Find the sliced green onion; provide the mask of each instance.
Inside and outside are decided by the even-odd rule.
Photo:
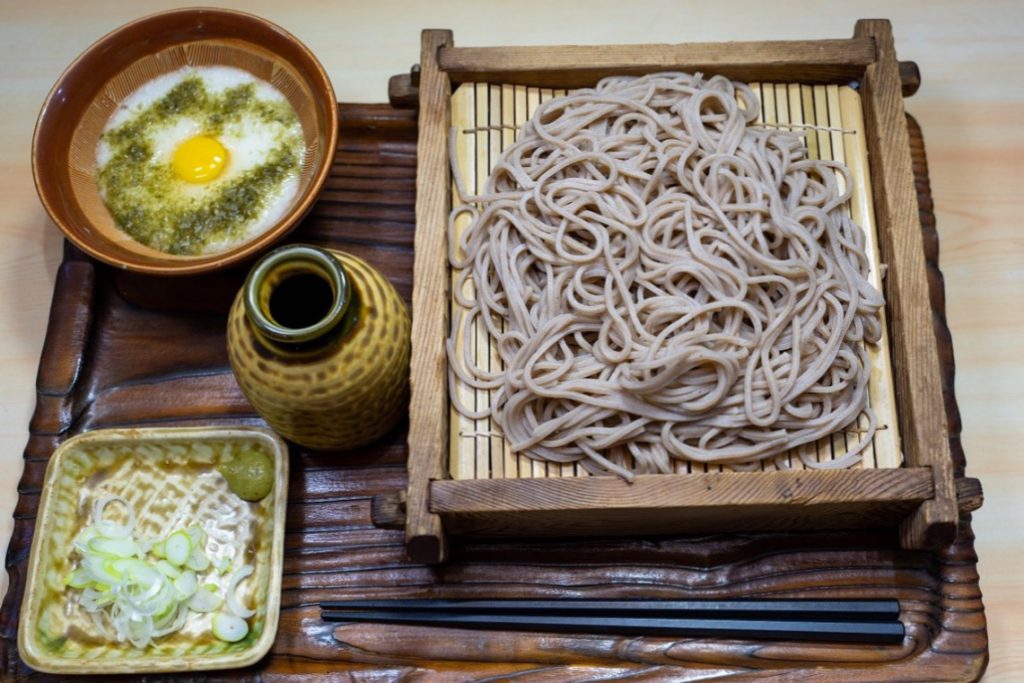
[[[81,589],[87,587],[92,581],[92,579],[85,568],[80,567],[69,574],[65,579],[64,584],[76,589]]]
[[[105,606],[113,604],[117,597],[109,590],[99,591],[92,588],[87,588],[83,590],[80,602],[87,611],[94,611]]]
[[[164,600],[165,603],[163,607],[152,615],[155,628],[165,625],[174,616],[176,616],[176,610],[180,608],[181,603],[174,599]]]
[[[113,560],[99,555],[87,555],[82,562],[82,566],[92,581],[102,584],[111,585],[115,584],[121,579],[122,574],[115,569],[112,565]]]
[[[190,569],[200,572],[204,572],[210,568],[210,561],[206,554],[197,546],[194,547],[186,565]]]
[[[149,586],[161,580],[161,573],[148,563],[144,561],[133,558],[120,558],[108,562],[112,570],[123,576],[127,575],[130,581],[135,584]]]
[[[180,600],[185,600],[191,597],[196,591],[198,587],[197,575],[192,571],[185,571],[177,578],[173,582]]]
[[[216,613],[211,621],[216,637],[229,642],[237,642],[248,634],[249,627],[245,620],[255,612],[242,606],[237,595],[238,584],[254,571],[248,564],[232,575],[226,600],[214,583],[200,584],[199,574],[214,566],[222,574],[231,569],[231,560],[220,556],[214,564],[204,550],[209,536],[199,524],[175,531],[163,540],[149,539],[136,534],[134,512],[126,500],[116,496],[104,496],[93,504],[92,524],[83,529],[74,540],[73,547],[81,556],[79,566],[64,578],[65,585],[79,591],[78,604],[88,615],[100,635],[110,641],[128,642],[137,649],[146,648],[154,639],[181,630],[192,613]],[[128,523],[120,524],[104,519],[104,512],[114,501],[123,504],[128,512]],[[226,605],[228,612],[216,612]]]
[[[165,626],[155,621],[153,636],[154,638],[163,636],[180,630],[183,628],[189,614],[189,609],[185,606],[179,603],[176,607],[175,615],[173,619]]]
[[[236,642],[244,638],[248,633],[248,625],[245,620],[236,616],[222,612],[219,612],[212,617],[212,630],[215,636],[221,640],[228,642]]]
[[[127,638],[135,647],[141,649],[147,646],[151,640],[153,631],[153,620],[148,616],[133,615],[129,615],[124,622],[125,627],[124,631]]]
[[[112,538],[102,536],[98,536],[91,539],[88,543],[88,549],[97,554],[104,555],[115,558],[125,558],[136,557],[140,551],[139,547],[132,538],[128,537]]]
[[[92,521],[100,535],[111,538],[129,537],[133,532],[135,525],[135,515],[132,508],[125,499],[118,496],[108,495],[97,500],[92,510]],[[103,515],[106,507],[113,502],[119,502],[127,509],[129,518],[127,524],[121,525],[104,519]]]
[[[154,567],[165,576],[171,579],[174,579],[182,575],[182,570],[174,566],[165,559],[160,559],[155,563]]]
[[[183,531],[176,531],[167,538],[164,545],[166,559],[172,564],[179,567],[185,565],[192,553],[192,540],[190,536]]]
[[[74,548],[80,552],[84,557],[89,551],[88,543],[99,535],[94,526],[88,526],[79,533],[73,544]]]
[[[226,590],[226,596],[225,603],[228,611],[233,614],[241,618],[245,619],[254,615],[256,611],[244,607],[239,600],[237,594],[237,590],[238,584],[253,573],[253,565],[245,565],[233,574]]]
[[[134,617],[151,615],[166,612],[168,602],[176,599],[167,578],[146,563],[138,560],[127,559],[114,561],[120,563],[118,567],[123,573],[123,578],[116,588],[119,604],[130,612]]]
[[[224,601],[222,597],[217,593],[217,586],[210,584],[206,584],[194,593],[187,603],[188,607],[197,612],[212,612],[217,610],[223,605]]]
[[[192,540],[194,546],[201,547],[199,548],[205,547],[208,539],[207,535],[204,529],[197,525],[192,525],[186,529],[186,531]]]

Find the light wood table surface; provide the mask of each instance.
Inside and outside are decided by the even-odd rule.
[[[331,77],[341,102],[385,102],[387,78],[417,62],[420,28],[452,28],[459,45],[595,44],[849,37],[857,17],[890,17],[900,58],[918,62],[924,84],[906,106],[924,128],[947,287],[947,309],[957,359],[957,395],[964,422],[963,437],[970,476],[981,478],[987,499],[974,524],[991,641],[991,660],[985,681],[1024,681],[1024,459],[1016,452],[1024,442],[1024,235],[1020,225],[1024,208],[1024,2],[755,2],[707,2],[592,0],[522,0],[514,13],[510,4],[463,0],[440,2],[361,2],[243,1],[225,4],[268,18],[295,34],[318,55]],[[39,106],[64,67],[101,35],[138,16],[181,5],[164,1],[0,0],[0,321],[0,548],[7,548],[28,424],[35,401],[34,383],[56,270],[61,258],[61,237],[40,206],[31,179],[30,141]]]

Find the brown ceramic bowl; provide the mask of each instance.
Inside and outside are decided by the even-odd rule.
[[[311,208],[328,175],[336,145],[338,128],[335,95],[327,74],[311,52],[293,36],[276,25],[249,14],[224,9],[194,8],[163,12],[134,21],[103,37],[69,66],[50,93],[37,121],[33,142],[33,175],[43,206],[68,239],[85,252],[105,262],[134,271],[168,275],[196,274],[253,257],[288,233]],[[300,173],[299,192],[278,224],[243,243],[218,253],[190,256],[169,255],[139,243],[117,228],[98,191],[95,156],[98,140],[107,121],[119,103],[147,81],[189,65],[200,66],[223,65],[242,69],[274,85],[289,101],[300,119],[307,148]]]

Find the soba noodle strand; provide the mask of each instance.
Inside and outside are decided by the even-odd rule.
[[[493,417],[514,451],[556,463],[578,462],[594,473],[672,472],[676,459],[746,468],[846,428],[862,414],[869,416],[867,434],[842,457],[819,464],[806,449],[798,449],[807,467],[846,467],[855,463],[877,427],[866,394],[870,371],[865,342],[879,341],[882,297],[869,283],[864,234],[842,211],[850,192],[841,190],[836,173],[852,184],[843,164],[808,159],[798,133],[753,126],[759,105],[750,87],[721,78],[672,73],[603,79],[596,87],[544,102],[495,166],[481,195],[469,196],[459,184],[463,203],[451,213],[450,260],[459,277],[448,349],[452,383],[494,392],[490,408],[478,412],[456,405],[469,418]],[[474,360],[471,326],[481,325],[496,345],[505,370],[488,371]],[[454,220],[467,212],[473,221],[456,242]],[[461,294],[467,278],[473,280],[472,299]]]

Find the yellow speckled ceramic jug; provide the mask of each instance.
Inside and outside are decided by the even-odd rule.
[[[408,310],[391,283],[365,261],[348,254],[305,245],[289,245],[267,255],[252,269],[229,314],[227,335],[229,360],[244,394],[272,428],[291,441],[314,449],[346,449],[365,444],[383,435],[396,423],[407,407],[410,346],[410,319]]]

